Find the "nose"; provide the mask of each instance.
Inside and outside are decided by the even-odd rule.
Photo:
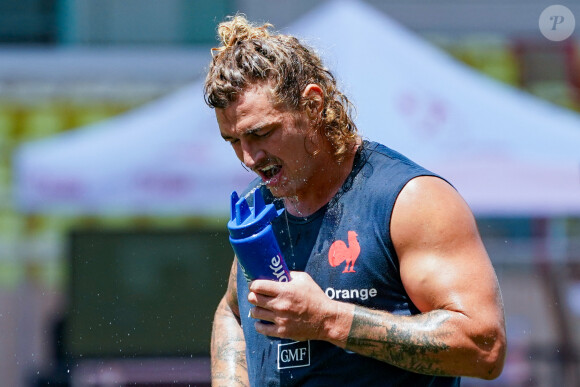
[[[259,148],[249,141],[241,140],[241,151],[240,149],[241,154],[238,156],[245,166],[250,169],[254,169],[265,157],[265,152]]]

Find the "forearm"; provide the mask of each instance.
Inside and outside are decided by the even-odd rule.
[[[495,348],[493,334],[488,337],[470,337],[469,332],[469,322],[467,317],[461,313],[445,310],[437,310],[414,316],[401,316],[356,306],[351,311],[352,318],[347,338],[338,344],[348,350],[377,359],[413,372],[425,374],[451,376],[456,375],[473,376],[488,379],[496,377],[498,372],[494,352]]]
[[[215,314],[211,343],[211,364],[212,386],[222,386],[226,387],[235,386],[249,386],[245,353],[246,344],[240,324],[237,318],[225,300],[224,298],[220,303]]]
[[[450,319],[450,312],[439,310],[427,314],[412,317],[402,316],[397,316],[355,306],[352,323],[346,344],[346,349],[377,359],[414,372],[437,375],[450,375],[454,373],[443,364],[441,354],[451,348],[447,340],[453,333],[444,323]]]

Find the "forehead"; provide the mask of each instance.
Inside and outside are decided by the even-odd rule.
[[[267,85],[256,85],[249,88],[245,91],[233,102],[227,108],[216,108],[215,110],[218,123],[222,132],[238,129],[245,129],[251,126],[259,125],[260,121],[271,120],[285,113],[285,109],[281,108],[280,104],[276,104],[271,88]]]

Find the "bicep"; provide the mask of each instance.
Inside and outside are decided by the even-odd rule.
[[[391,233],[399,261],[402,282],[413,303],[423,312],[438,309],[444,309],[459,312],[471,318],[477,313],[480,317],[499,318],[502,313],[496,276],[478,232],[476,224],[471,211],[455,189],[443,180],[433,177],[422,177],[413,180],[404,188],[396,202],[391,223]]]

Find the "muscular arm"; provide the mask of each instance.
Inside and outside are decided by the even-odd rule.
[[[211,344],[211,364],[212,386],[221,386],[225,387],[236,386],[249,386],[245,353],[246,346],[240,322],[237,295],[236,277],[237,271],[237,260],[234,259],[228,283],[228,287],[226,293],[219,304],[215,314],[212,333]]]
[[[422,313],[415,316],[397,316],[384,312],[355,307],[346,345],[347,349],[376,358],[415,372],[438,375],[461,375],[492,379],[501,374],[505,353],[505,332],[502,301],[495,274],[480,238],[473,218],[469,209],[453,188],[443,181],[432,177],[423,177],[411,181],[401,194],[396,203],[391,225],[391,235],[399,258],[401,275],[404,286],[412,300]]]
[[[404,188],[396,202],[391,222],[391,236],[399,259],[401,279],[408,294],[421,313],[413,316],[402,316],[329,299],[306,273],[292,273],[293,281],[282,284],[269,281],[254,281],[250,286],[249,301],[258,307],[251,310],[254,317],[274,322],[274,324],[256,324],[258,331],[264,334],[298,340],[316,339],[328,341],[336,345],[414,372],[434,375],[465,376],[493,379],[501,373],[505,355],[505,331],[502,302],[495,273],[480,238],[471,212],[457,192],[443,180],[432,177],[421,177],[413,180]]]

